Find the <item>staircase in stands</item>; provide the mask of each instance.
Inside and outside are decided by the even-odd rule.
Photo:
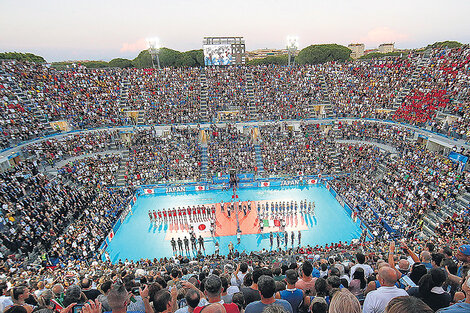
[[[208,163],[207,146],[203,145],[200,146],[201,158],[201,180],[204,181],[208,180],[209,179],[208,174]]]
[[[259,144],[255,144],[254,146],[255,152],[255,158],[256,162],[257,170],[258,175],[262,175],[264,172],[264,166],[262,157],[261,148]]]
[[[117,186],[125,186],[126,184],[126,178],[125,178],[128,167],[127,164],[129,161],[129,150],[127,149],[123,151],[121,161],[118,172],[117,171],[116,178],[116,182]]]
[[[258,116],[257,116],[255,99],[254,94],[254,90],[253,77],[251,72],[248,72],[246,76],[247,82],[247,91],[249,102],[249,115],[251,120],[256,120]]]
[[[208,96],[207,85],[207,79],[206,74],[204,69],[201,70],[200,81],[201,90],[200,101],[200,108],[201,122],[209,122],[208,106],[208,102],[207,100]]]
[[[324,113],[326,118],[331,118],[335,117],[335,115],[332,106],[331,100],[329,94],[328,87],[325,76],[321,73],[320,76],[321,90],[323,99],[326,99],[324,107]],[[311,108],[310,108],[312,115],[313,113],[313,108],[314,104],[310,103]]]

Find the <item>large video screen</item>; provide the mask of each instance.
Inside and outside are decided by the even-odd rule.
[[[203,45],[205,65],[207,66],[214,65],[229,65],[232,63],[232,59],[231,44],[222,44],[218,45]]]

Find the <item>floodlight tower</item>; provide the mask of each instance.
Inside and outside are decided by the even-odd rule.
[[[151,38],[147,39],[148,46],[148,50],[152,60],[152,65],[154,69],[155,67],[154,60],[156,56],[156,58],[159,71],[160,69],[160,63],[159,58],[160,44],[158,38],[154,37],[155,38]]]
[[[295,53],[298,49],[299,46],[298,41],[298,37],[296,36],[288,36],[287,39],[288,60],[288,66],[291,66],[291,57],[292,59],[292,65],[295,65]]]

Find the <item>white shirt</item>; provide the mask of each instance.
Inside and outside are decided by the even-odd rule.
[[[375,272],[373,270],[368,264],[357,264],[353,266],[350,271],[350,277],[351,281],[353,279],[353,275],[355,271],[358,267],[362,268],[364,270],[364,274],[366,279]]]
[[[388,303],[394,298],[401,296],[408,296],[408,293],[406,291],[395,286],[391,287],[387,287],[383,286],[385,287],[380,287],[376,290],[372,291],[368,293],[365,299],[363,307],[363,313],[383,313]]]
[[[13,305],[13,303],[11,299],[11,297],[7,296],[1,296],[0,299],[0,312],[2,312],[4,311],[6,307]]]

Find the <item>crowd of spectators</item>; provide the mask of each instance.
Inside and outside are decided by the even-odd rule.
[[[470,308],[470,281],[469,209],[446,217],[443,208],[452,205],[460,195],[470,191],[470,174],[440,154],[429,151],[414,141],[412,132],[398,126],[364,122],[328,125],[303,124],[296,130],[280,123],[260,127],[260,137],[234,124],[209,127],[207,142],[199,138],[199,128],[174,127],[160,134],[155,128],[134,130],[129,138],[114,130],[87,132],[42,140],[28,145],[22,151],[26,159],[0,174],[0,238],[2,245],[0,252],[0,313],[69,312],[74,304],[99,299],[95,304],[85,304],[83,313],[139,311],[149,313],[198,312],[202,310],[235,313],[367,312],[408,312],[402,308],[423,312],[468,312]],[[239,172],[256,172],[255,144],[260,144],[266,175],[305,175],[349,172],[329,182],[373,231],[374,241],[364,244],[359,240],[349,243],[334,243],[312,247],[307,244],[284,251],[260,251],[249,255],[236,251],[226,256],[199,254],[197,258],[176,257],[171,259],[103,262],[99,248],[133,195],[134,187],[113,188],[122,157],[108,150],[129,149],[129,160],[125,165],[125,178],[128,186],[201,179],[201,144],[207,144],[208,171],[211,176],[227,175],[233,167]],[[310,117],[311,104],[331,102],[337,115],[388,118],[388,110],[402,89],[411,85],[410,92],[393,118],[420,125],[431,122],[431,128],[455,137],[466,138],[468,131],[468,87],[470,48],[432,49],[429,59],[417,52],[403,58],[292,67],[267,66],[206,69],[209,115],[213,120],[220,111],[238,109],[242,120],[249,117],[248,76],[252,76],[256,112],[260,119],[302,119]],[[120,114],[119,100],[122,78],[130,81],[128,104],[130,110],[143,110],[148,124],[186,123],[200,121],[201,69],[127,70],[90,70],[76,65],[61,72],[42,64],[2,61],[1,67],[8,75],[0,75],[0,107],[1,147],[7,148],[13,143],[41,136],[44,126],[13,94],[13,86],[19,86],[49,120],[67,120],[76,128],[122,125],[131,123]],[[434,229],[435,237],[426,243],[421,238],[424,218],[428,211],[443,217],[443,222]],[[433,118],[440,108],[458,116],[456,120],[439,122]],[[70,158],[77,158],[58,167],[59,176],[53,177],[41,170]],[[41,266],[34,267],[25,259],[44,252]],[[384,152],[367,141],[372,141],[394,147],[395,152]],[[401,238],[398,248],[387,236]],[[323,79],[330,90],[325,95]]]
[[[111,186],[116,186],[116,176],[121,160],[121,154],[98,154],[95,156],[82,158],[67,163],[66,165],[59,169],[58,174],[65,179],[69,179],[79,185]]]
[[[55,257],[78,259],[88,259],[96,256],[99,246],[124,208],[125,202],[132,192],[127,188],[117,191],[103,189],[102,186],[108,183],[106,175],[103,170],[103,161],[110,161],[108,157],[91,160],[95,176],[99,171],[103,176],[101,180],[91,174],[82,173],[82,178],[79,182],[83,184],[83,188],[79,190],[67,184],[58,178],[50,177],[40,172],[38,162],[24,161],[10,169],[0,174],[2,188],[1,197],[2,208],[0,225],[1,229],[0,235],[3,246],[1,252],[6,254],[13,253],[22,259],[34,252],[45,251],[54,251]],[[78,247],[82,251],[72,251]]]
[[[378,150],[369,145],[345,144],[335,142],[328,129],[322,129],[316,124],[303,125],[298,131],[290,130],[280,125],[273,124],[268,126],[260,127],[261,137],[262,156],[264,169],[269,175],[306,175],[333,174],[343,170],[358,166],[362,166],[364,159],[375,159]]]
[[[379,139],[378,132],[390,135],[385,140],[391,144],[399,142],[397,154],[393,155],[382,155],[377,164],[372,165],[372,157],[368,162],[372,166],[361,166],[351,177],[340,177],[335,184],[352,205],[360,210],[366,220],[371,221],[378,217],[381,222],[386,222],[395,230],[405,236],[414,236],[423,225],[423,216],[428,212],[440,213],[440,209],[453,204],[458,196],[469,191],[470,183],[469,171],[459,172],[458,166],[443,156],[435,152],[428,151],[417,143],[406,140],[410,134],[392,126],[379,131],[374,125],[369,129],[364,129],[358,137],[351,137],[350,133],[355,127],[353,123],[351,131],[345,124],[341,134],[347,138],[356,138],[365,139],[372,138]],[[377,168],[380,163],[381,171]]]
[[[394,102],[400,91],[410,79],[412,74],[415,69],[413,62],[407,59],[395,58],[391,59],[368,60],[345,63],[336,63],[334,62],[323,65],[326,74],[330,98],[335,108],[336,113],[340,116],[347,116],[372,117],[376,118],[387,117],[386,113],[377,112],[377,109],[392,109]]]
[[[201,91],[200,78],[200,70],[197,68],[182,68],[176,69],[166,68],[160,71],[156,71],[152,69],[136,69],[128,70],[126,78],[130,83],[130,87],[127,99],[129,110],[140,110],[145,112],[145,122],[150,125],[155,124],[188,123],[192,123],[200,120],[200,103],[199,103]]]
[[[245,134],[243,130],[239,130],[234,124],[227,124],[227,127],[217,127],[216,125],[212,125],[208,132],[208,147],[207,151],[208,165],[208,169],[211,176],[219,176],[229,174],[230,169],[236,169],[238,173],[249,172],[254,172],[256,166],[253,139],[251,133]]]
[[[119,115],[119,103],[118,103],[121,79],[120,70],[112,69],[88,69],[80,65],[74,65],[64,70],[57,70],[46,64],[28,62],[4,61],[2,67],[9,77],[26,95],[30,100],[40,108],[40,112],[49,120],[68,120],[75,127],[80,128],[122,125],[127,122]]]
[[[459,242],[450,243],[438,241],[407,240],[400,243],[381,241],[374,243],[339,243],[318,247],[301,247],[287,251],[260,251],[248,254],[235,251],[226,256],[216,255],[201,255],[194,259],[180,257],[149,260],[108,262],[98,261],[87,263],[82,261],[66,262],[59,266],[32,268],[13,260],[2,263],[0,310],[4,312],[70,312],[74,306],[83,307],[83,313],[126,312],[166,313],[212,311],[216,312],[279,313],[308,312],[313,313],[426,312],[467,312],[470,308],[469,287],[470,245]],[[43,266],[49,265],[49,260],[45,257]],[[70,252],[80,250],[79,245]]]
[[[197,68],[166,68],[160,71],[152,69],[87,69],[80,65],[72,65],[64,70],[57,70],[46,64],[10,61],[2,61],[0,83],[2,146],[7,147],[13,143],[41,136],[47,127],[37,119],[39,114],[49,121],[67,120],[74,129],[135,124],[137,120],[126,115],[124,111],[141,111],[143,120],[146,125],[200,122],[202,117],[200,106],[202,87],[201,77],[205,72],[208,109],[207,115],[210,121],[227,118],[226,112],[239,111],[230,118],[240,121],[252,119],[250,101],[254,102],[254,112],[259,120],[303,119],[320,116],[318,111],[313,110],[315,104],[331,103],[335,116],[390,118],[425,127],[430,123],[435,130],[460,138],[466,138],[468,130],[468,113],[470,73],[469,65],[470,49],[466,46],[452,49],[435,48],[425,52],[413,51],[400,57],[352,61],[343,63],[329,62],[324,64],[289,67],[269,65],[201,69]],[[13,89],[17,85],[38,109],[34,110],[18,99]],[[435,119],[437,111],[446,112],[457,117],[439,120]],[[124,82],[129,82],[128,93],[122,93]],[[120,99],[126,103],[125,108],[120,107]],[[405,96],[402,104],[398,100],[399,96]],[[392,111],[396,103],[399,110]]]
[[[107,130],[105,131],[99,131],[65,135],[57,138],[50,138],[38,142],[34,142],[22,148],[23,154],[28,157],[31,156],[40,162],[42,166],[49,165],[53,167],[56,163],[69,158],[87,154],[101,152],[118,148],[122,148],[126,145],[120,139],[119,130]]]
[[[212,120],[217,117],[217,112],[232,111],[240,111],[236,118],[244,120],[248,119],[249,102],[247,80],[246,76],[248,71],[242,67],[232,67],[226,68],[216,67],[206,68],[205,70],[207,89],[207,100],[209,119]]]
[[[160,182],[166,182],[188,180],[196,180],[200,177],[201,155],[199,149],[198,140],[199,130],[196,128],[177,128],[173,127],[168,134],[158,134],[154,129],[144,130],[137,130],[134,134],[130,148],[129,161],[127,165],[126,180],[131,185],[142,185]]]

